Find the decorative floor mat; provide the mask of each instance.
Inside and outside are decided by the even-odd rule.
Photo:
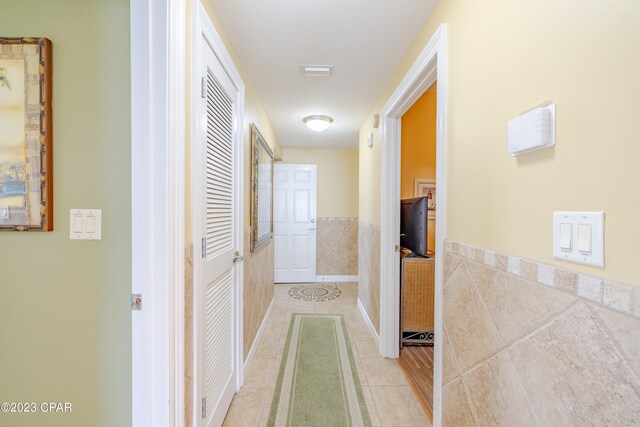
[[[334,299],[340,297],[341,291],[336,285],[314,284],[308,284],[306,285],[295,285],[291,287],[288,293],[292,297],[299,300],[308,301],[324,301]]]
[[[320,426],[370,427],[371,423],[364,397],[347,332],[347,328],[342,315],[302,314],[293,314],[273,397],[269,418],[267,423],[267,427]]]

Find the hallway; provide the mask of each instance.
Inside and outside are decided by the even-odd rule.
[[[244,386],[235,397],[225,419],[224,426],[233,427],[250,427],[265,426],[268,417],[275,384],[292,313],[339,313],[344,315],[347,325],[355,360],[371,420],[373,426],[397,426],[414,427],[431,425],[407,380],[395,361],[382,359],[357,307],[357,283],[337,283],[342,295],[334,300],[318,302],[299,301],[288,296],[288,292],[291,286],[287,284],[275,285],[275,297],[273,307],[262,336]]]

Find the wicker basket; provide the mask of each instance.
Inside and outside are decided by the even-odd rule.
[[[412,258],[406,257],[402,259],[402,330],[428,330],[433,331],[434,327],[434,280],[435,264],[433,258]]]

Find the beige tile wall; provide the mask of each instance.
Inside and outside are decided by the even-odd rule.
[[[354,217],[319,217],[317,223],[317,275],[358,275],[358,219]]]
[[[194,278],[193,255],[193,245],[190,244],[185,247],[185,281],[184,285],[185,289],[185,349],[185,426],[188,427],[192,426],[193,404],[193,378],[194,374],[193,363],[194,358],[193,349],[193,292]]]
[[[608,425],[625,426],[640,425],[640,308],[637,303],[640,298],[640,288],[585,275],[566,269],[449,241],[445,251],[443,391],[443,426],[489,425],[494,426],[599,426]]]
[[[358,296],[376,330],[379,335],[380,303],[380,227],[359,220],[358,227],[358,269],[359,279]]]
[[[244,234],[244,281],[244,294],[243,317],[244,331],[243,335],[244,355],[245,360],[253,344],[260,326],[274,297],[274,253],[273,240],[251,253],[250,248],[250,227],[246,227]]]

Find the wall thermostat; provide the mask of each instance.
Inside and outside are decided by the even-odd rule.
[[[533,109],[508,122],[508,151],[512,156],[516,156],[538,150],[550,147],[555,144],[555,104],[551,104],[545,106]]]

